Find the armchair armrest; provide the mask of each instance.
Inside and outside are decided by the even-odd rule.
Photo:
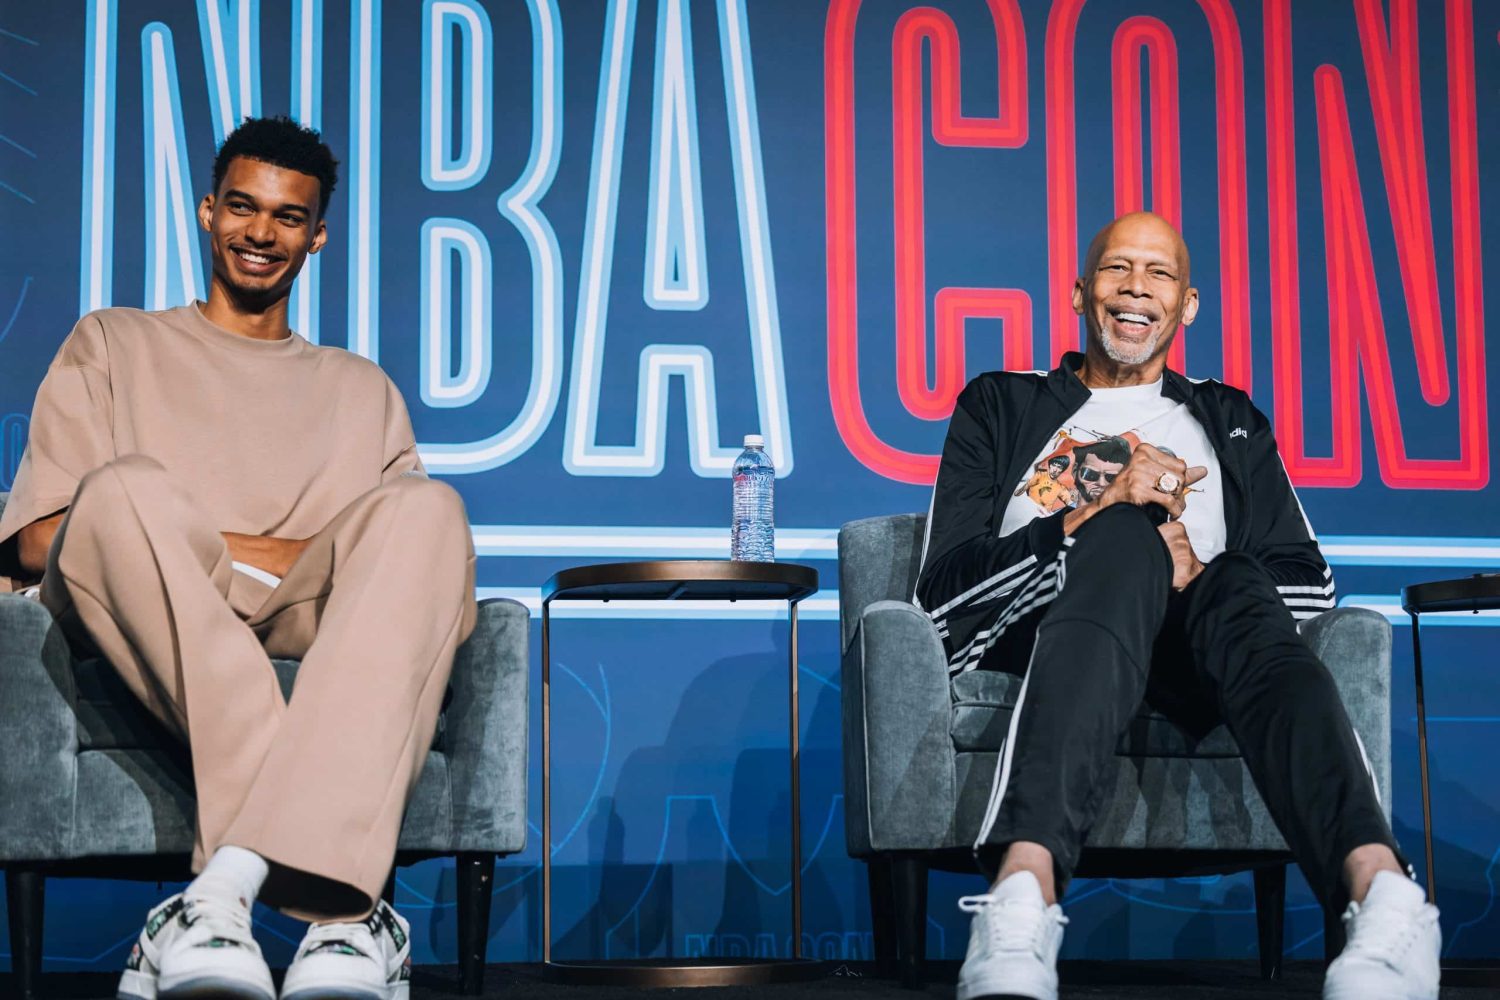
[[[842,663],[842,695],[846,809],[846,842],[850,855],[863,856],[878,851],[931,849],[945,846],[955,811],[955,756],[950,730],[952,705],[946,659],[940,638],[928,617],[908,602],[879,600],[863,610]]]
[[[67,857],[72,826],[78,741],[75,709],[76,697],[71,651],[49,612],[38,601],[14,595],[0,594],[0,861]]]
[[[1301,624],[1300,630],[1304,639],[1333,675],[1339,694],[1369,762],[1388,820],[1391,813],[1391,666],[1392,630],[1384,616],[1369,609],[1346,607],[1326,612]]]
[[[460,850],[516,854],[524,847],[526,834],[529,695],[529,610],[517,601],[494,599],[479,603],[475,629],[457,651],[450,681],[451,696],[441,748],[448,756],[453,799],[453,844]]]

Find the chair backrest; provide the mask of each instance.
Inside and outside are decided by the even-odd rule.
[[[8,497],[8,492],[0,492],[0,513],[3,513]]]
[[[861,615],[870,604],[884,600],[911,601],[921,564],[926,522],[925,513],[906,513],[852,521],[843,525],[838,536],[841,636],[841,651],[848,648]]]

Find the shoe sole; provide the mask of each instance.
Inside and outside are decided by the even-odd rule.
[[[341,987],[335,985],[319,986],[304,986],[293,992],[284,992],[280,1000],[406,1000],[409,996],[409,985],[404,983],[395,987],[391,987],[379,992],[372,992],[366,989]]]
[[[127,970],[123,975],[116,994],[116,1000],[156,1000],[155,976],[132,970]]]
[[[1038,988],[1036,992],[998,992],[964,993],[961,986],[958,991],[958,995],[964,997],[968,1000],[1057,1000],[1058,994],[1056,990],[1050,990],[1043,986]]]
[[[210,976],[205,976],[188,980],[169,988],[158,988],[157,1000],[275,1000],[274,994],[262,991],[239,980]]]

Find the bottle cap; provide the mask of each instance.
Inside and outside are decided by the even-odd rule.
[[[744,437],[743,446],[747,448],[753,447],[764,448],[764,439],[762,435],[756,434],[749,434]]]

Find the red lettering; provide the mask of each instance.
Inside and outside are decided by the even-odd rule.
[[[929,420],[947,419],[967,378],[963,316],[995,315],[995,308],[1006,314],[1004,366],[1011,368],[1031,368],[1031,328],[1015,326],[1022,312],[1029,321],[1030,303],[1024,292],[1011,289],[941,289],[937,296],[965,306],[947,311],[935,309],[934,346],[936,377],[930,387],[926,348],[927,299],[925,273],[922,52],[930,45],[933,137],[940,145],[952,147],[1013,148],[1026,144],[1027,130],[1024,35],[1019,11],[1012,1],[990,3],[1000,70],[998,114],[993,118],[964,116],[961,109],[959,40],[956,26],[946,14],[931,8],[914,8],[899,19],[893,38],[893,158],[895,233],[895,300],[897,383],[901,400],[911,414]],[[1025,299],[1025,309],[1017,311],[1015,298]]]
[[[1178,97],[1178,62],[1175,40],[1166,24],[1155,18],[1139,16],[1126,20],[1115,33],[1112,55],[1115,198],[1117,216],[1145,209],[1141,101],[1141,51],[1146,51],[1150,70],[1150,116],[1152,127],[1152,209],[1181,231],[1181,154]],[[1169,351],[1168,364],[1179,372],[1185,369],[1185,340],[1180,329]]]
[[[1478,202],[1477,130],[1470,0],[1449,0],[1446,6],[1450,145],[1458,379],[1459,456],[1455,459],[1416,459],[1406,454],[1341,73],[1334,66],[1320,66],[1314,75],[1328,281],[1333,445],[1330,457],[1308,456],[1305,446],[1293,128],[1289,0],[1269,0],[1265,7],[1268,179],[1273,346],[1277,388],[1275,412],[1279,443],[1291,477],[1300,485],[1353,486],[1362,479],[1358,373],[1363,372],[1382,479],[1393,488],[1481,489],[1488,483],[1488,440]],[[1378,0],[1359,0],[1356,10],[1418,370],[1425,400],[1438,405],[1448,398],[1448,386],[1421,124],[1415,5],[1411,0],[1395,0],[1389,38]]]
[[[959,46],[956,28],[947,15],[927,7],[911,10],[899,20],[893,39],[894,210],[896,225],[896,342],[899,394],[909,410],[924,419],[946,419],[965,378],[964,320],[981,316],[1004,321],[1006,362],[1030,366],[1030,303],[1024,292],[1012,289],[942,288],[935,297],[935,376],[930,383],[925,353],[926,290],[920,57],[925,44],[931,51],[933,137],[942,145],[1002,148],[1024,145],[1027,134],[1024,26],[1015,0],[987,0],[995,32],[999,108],[993,118],[964,116],[961,110]],[[864,410],[859,388],[854,111],[854,34],[861,0],[832,0],[825,31],[825,183],[827,203],[828,344],[830,397],[836,425],[849,451],[870,470],[901,482],[930,483],[935,476],[939,456],[906,451],[888,444],[875,433]]]
[[[1416,0],[1391,0],[1389,26],[1381,0],[1353,0],[1419,385],[1426,404],[1441,407],[1456,395],[1457,457],[1418,458],[1407,455],[1342,75],[1333,65],[1316,69],[1311,93],[1318,146],[1328,309],[1332,446],[1326,457],[1306,454],[1290,0],[1266,0],[1263,17],[1266,108],[1270,313],[1275,421],[1288,471],[1298,485],[1353,486],[1362,479],[1360,395],[1367,397],[1381,477],[1393,488],[1480,489],[1488,483],[1489,469],[1472,0],[1445,0],[1452,229],[1454,366],[1451,386],[1433,228],[1421,100]],[[943,420],[967,377],[964,328],[970,319],[1000,319],[1006,367],[1031,366],[1031,299],[1021,289],[944,287],[932,292],[933,352],[925,348],[929,293],[926,270],[923,59],[930,61],[931,134],[939,145],[1013,149],[1027,142],[1024,29],[1015,0],[987,0],[996,36],[998,109],[994,117],[962,114],[959,36],[950,17],[929,7],[912,8],[899,19],[892,38],[895,357],[898,393],[907,410],[921,419]],[[859,384],[854,88],[854,37],[861,0],[831,0],[824,39],[829,381],[834,420],[851,454],[874,472],[907,483],[931,482],[939,457],[890,445],[875,432],[864,409]],[[1180,64],[1173,32],[1157,18],[1131,17],[1115,32],[1112,55],[1115,205],[1120,213],[1149,206],[1179,225],[1182,218]],[[1224,381],[1250,390],[1252,374],[1243,53],[1240,32],[1228,0],[1199,0],[1213,44]],[[1079,258],[1074,46],[1084,0],[1057,0],[1049,15],[1044,46],[1050,361],[1078,345],[1079,325],[1068,301]],[[1150,102],[1150,135],[1143,134],[1142,92]],[[1181,371],[1183,337],[1168,360]]]
[[[1249,391],[1251,379],[1247,194],[1246,190],[1243,50],[1237,22],[1227,0],[1199,0],[1210,30],[1214,53],[1222,312],[1224,380]],[[1045,75],[1048,85],[1046,126],[1049,233],[1049,286],[1053,363],[1066,351],[1079,349],[1078,321],[1070,306],[1070,294],[1079,263],[1077,204],[1074,44],[1078,21],[1086,0],[1057,0],[1049,16],[1045,46]],[[1154,19],[1136,18],[1126,36],[1150,41],[1158,33],[1145,27]],[[1154,201],[1166,215],[1159,163],[1153,170]],[[1153,124],[1159,142],[1165,142],[1157,112],[1167,110],[1153,94]],[[1139,89],[1130,113],[1139,144]],[[1119,142],[1123,98],[1116,94],[1116,135]],[[1181,369],[1181,339],[1172,354],[1172,363]],[[1119,72],[1117,58],[1116,88],[1135,76]],[[1171,130],[1177,129],[1174,100]],[[1117,176],[1117,201],[1122,184]],[[1116,56],[1122,42],[1116,37]]]

